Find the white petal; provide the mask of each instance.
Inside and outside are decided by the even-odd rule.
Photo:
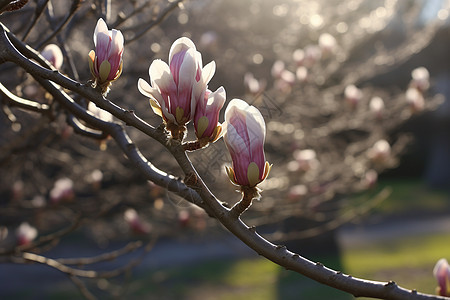
[[[192,52],[195,50],[189,49],[184,58],[179,70],[178,87],[179,91],[181,89],[192,88],[193,84],[195,80],[196,72],[196,63]]]
[[[171,74],[169,66],[161,60],[157,59],[158,60],[154,60],[150,66],[149,71],[150,79],[153,87],[157,86],[162,90],[166,90],[164,91],[176,89],[175,83]]]
[[[246,110],[246,119],[247,129],[251,143],[258,142],[263,144],[265,139],[266,129],[264,119],[260,112],[257,108],[253,106],[249,106]]]
[[[152,92],[153,88],[144,80],[145,79],[139,78],[138,83],[138,89],[143,95],[148,97],[152,97]]]
[[[222,107],[226,99],[226,94],[225,90],[222,85],[214,92],[209,95],[207,104],[208,106],[213,105]]]
[[[225,131],[224,140],[226,144],[226,145],[229,149],[230,150],[235,153],[240,154],[248,153],[249,151],[245,142],[242,138],[237,132],[235,128],[230,123],[226,123],[225,126],[226,127]]]
[[[105,22],[101,17],[98,21],[94,31],[94,37],[93,35],[94,43],[95,47],[97,44],[97,36],[100,32],[104,33],[108,35],[108,30],[107,26]]]
[[[185,37],[180,37],[182,38],[177,39],[172,45],[169,52],[169,66],[173,56],[177,53],[181,51],[186,50],[190,48],[193,48],[195,51],[196,49],[195,45],[189,38]]]
[[[214,61],[212,61],[206,65],[202,70],[202,76],[201,80],[205,83],[208,84],[211,79],[215,73],[216,65]]]
[[[113,29],[112,32],[112,42],[111,53],[118,53],[123,50],[124,44],[124,39],[122,34],[120,30],[117,30]]]
[[[234,110],[240,110],[242,111],[246,109],[249,105],[244,101],[240,99],[236,99],[236,98],[230,101],[225,111],[225,118],[226,122],[229,122],[230,117],[234,114]]]
[[[228,105],[225,111],[225,121],[229,122],[231,116],[234,114],[239,112],[245,114],[246,118],[247,132],[248,132],[251,143],[257,142],[260,143],[264,143],[266,129],[264,119],[259,111],[256,107],[249,105],[244,101],[239,99],[232,99]]]

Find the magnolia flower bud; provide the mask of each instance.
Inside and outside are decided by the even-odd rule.
[[[215,61],[212,62],[203,67],[201,55],[197,50],[193,42],[185,36],[176,40],[171,47],[169,54],[169,65],[160,60],[153,61],[149,69],[151,85],[141,78],[138,80],[138,89],[144,95],[150,98],[150,104],[155,113],[162,117],[166,124],[174,124],[177,126],[182,127],[193,119],[198,98],[203,99],[208,84],[215,72]]]
[[[405,95],[407,104],[408,104],[412,112],[412,113],[416,113],[420,112],[424,109],[425,103],[422,93],[419,90],[415,88],[408,88]]]
[[[428,70],[424,67],[420,67],[415,69],[411,72],[412,79],[411,82],[411,86],[416,88],[422,92],[426,91],[429,87],[430,85],[429,78],[430,76]]]
[[[306,171],[317,169],[319,165],[319,161],[317,160],[317,156],[315,151],[311,149],[305,149],[303,150],[296,150],[293,154],[294,158],[298,165],[297,166],[297,170],[299,171],[308,172]]]
[[[124,47],[124,40],[121,31],[113,29],[109,30],[104,20],[100,18],[97,23],[93,36],[95,47],[95,51],[91,50],[89,54],[90,59],[89,62],[91,73],[95,79],[95,83],[101,87],[103,92],[106,92],[108,87],[112,81],[116,81],[122,72],[123,63],[122,58]]]
[[[322,56],[327,56],[334,53],[336,49],[337,45],[337,41],[336,40],[331,34],[327,33],[324,33],[319,36],[318,43],[319,46],[322,51]]]
[[[248,72],[244,75],[244,85],[248,93],[254,96],[256,96],[263,92],[266,86],[266,82],[264,80],[260,80],[256,79],[252,73]]]
[[[197,105],[194,117],[194,126],[196,135],[199,140],[203,138],[208,138],[208,141],[213,142],[217,140],[222,134],[222,129],[218,122],[219,117],[219,113],[224,104],[226,97],[225,91],[222,86],[213,93],[208,89],[204,94],[204,99],[198,99]]]
[[[450,267],[446,259],[442,258],[436,263],[436,264],[433,270],[433,275],[434,275],[438,282],[438,286],[436,289],[437,294],[441,296],[446,296],[446,297],[450,296]]]
[[[275,79],[280,78],[282,73],[285,69],[285,65],[283,61],[279,60],[276,60],[273,65],[271,70],[271,74]]]
[[[362,98],[362,91],[354,85],[349,85],[345,88],[344,93],[344,94],[346,101],[351,108],[355,108],[356,106]]]
[[[364,188],[371,188],[375,186],[378,180],[378,174],[375,170],[371,169],[364,174],[364,176],[361,181]]]
[[[385,107],[384,102],[382,98],[376,96],[376,97],[371,98],[370,102],[369,103],[370,111],[374,113],[375,117],[379,119],[381,118]]]
[[[307,80],[308,76],[308,69],[306,67],[302,66],[299,66],[296,71],[296,75],[297,79],[301,82],[305,82]]]
[[[61,49],[55,44],[50,44],[46,46],[45,46],[41,53],[42,56],[53,65],[56,69],[60,69],[62,65],[63,61],[63,55]]]
[[[321,49],[316,45],[307,45],[304,49],[305,56],[303,61],[303,65],[308,68],[312,67],[315,63],[321,59],[322,53]]]
[[[288,194],[288,199],[292,201],[297,201],[302,200],[303,197],[307,195],[308,191],[308,187],[302,184],[298,184],[300,185],[295,185],[290,188]]]
[[[391,153],[391,147],[387,141],[383,139],[382,140],[378,140],[373,146],[372,148],[368,150],[368,157],[375,163],[385,163],[390,159]]]
[[[293,52],[292,57],[293,59],[298,66],[302,66],[305,59],[305,51],[302,49],[297,49]]]
[[[225,167],[230,180],[237,185],[249,187],[254,187],[259,183],[266,179],[270,170],[271,166],[265,159],[264,150],[264,143],[266,130],[264,120],[258,109],[253,106],[248,105],[245,101],[238,99],[233,99],[229,104],[225,112],[225,131],[224,140],[232,159],[232,167]]]
[[[151,225],[147,223],[142,221],[134,208],[128,208],[124,213],[124,219],[132,231],[137,234],[146,234],[150,233],[151,229]]]
[[[37,237],[38,233],[38,232],[36,228],[31,226],[26,222],[24,222],[16,229],[15,233],[17,241],[17,245],[21,246],[22,245],[26,245],[30,243]]]
[[[60,202],[61,201],[69,201],[73,199],[75,195],[73,189],[73,182],[71,179],[67,178],[61,178],[56,181],[51,191],[50,192],[50,201],[55,204]]]

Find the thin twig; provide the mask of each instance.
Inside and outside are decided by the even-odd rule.
[[[76,285],[80,292],[83,296],[84,297],[89,300],[95,300],[97,299],[89,290],[81,279],[76,276],[70,275],[69,277],[74,284]]]
[[[50,106],[46,104],[37,102],[37,101],[28,100],[17,96],[12,93],[1,83],[0,84],[0,92],[3,96],[2,98],[7,105],[12,106],[18,107],[25,110],[32,111],[45,114],[49,112],[50,110]]]

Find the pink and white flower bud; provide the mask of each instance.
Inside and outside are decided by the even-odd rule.
[[[288,194],[288,199],[291,201],[297,201],[301,200],[307,195],[308,191],[308,189],[306,185],[300,184],[299,185],[295,185],[290,188]]]
[[[412,112],[413,113],[417,113],[423,111],[425,105],[425,101],[423,96],[421,92],[416,88],[408,88],[405,95],[407,104],[408,104]]]
[[[24,191],[25,185],[23,181],[19,180],[13,183],[11,190],[11,196],[13,201],[18,201],[22,199],[24,195]]]
[[[331,34],[327,33],[324,33],[320,35],[318,40],[318,44],[322,52],[322,56],[327,56],[333,54],[336,50],[337,46],[337,42],[335,38]]]
[[[344,93],[345,99],[348,104],[351,108],[355,108],[362,98],[363,95],[361,90],[354,85],[349,85],[345,88]]]
[[[442,258],[436,263],[436,264],[433,270],[433,274],[437,280],[438,282],[438,286],[436,289],[436,293],[440,295],[440,296],[444,296],[449,297],[450,295],[450,267],[446,259]]]
[[[142,221],[134,208],[128,208],[124,213],[124,219],[132,231],[137,234],[146,234],[150,233],[151,229],[151,228],[150,224]]]
[[[29,244],[37,237],[38,233],[37,229],[36,228],[31,226],[26,222],[24,222],[16,229],[15,234],[17,242],[18,243],[16,244],[20,246]]]
[[[225,112],[225,130],[224,141],[232,159],[232,167],[226,167],[227,174],[232,182],[237,185],[249,187],[254,187],[267,178],[271,165],[265,160],[264,149],[264,145],[266,130],[264,119],[259,111],[256,107],[248,105],[245,101],[238,99],[233,99],[228,105]]]
[[[41,53],[42,56],[53,65],[56,69],[60,69],[63,63],[63,55],[61,49],[55,44],[50,44],[46,46],[45,46]]]
[[[322,55],[322,51],[318,45],[307,45],[304,49],[305,56],[303,61],[303,65],[308,68],[311,68],[314,64],[320,60]]]
[[[302,82],[302,83],[307,81],[308,77],[308,70],[307,68],[303,66],[299,66],[296,71],[296,76],[299,81]]]
[[[390,159],[391,155],[391,147],[387,141],[383,139],[381,139],[376,142],[373,146],[373,147],[368,150],[368,157],[375,163],[384,163],[388,161]]]
[[[210,142],[214,142],[221,136],[222,132],[222,128],[218,122],[219,118],[219,114],[225,102],[226,96],[225,90],[222,86],[214,92],[207,90],[204,94],[204,98],[198,100],[196,109],[194,117],[194,126],[196,135],[198,139],[208,138]]]
[[[373,112],[376,118],[379,119],[382,117],[385,106],[383,99],[377,96],[374,97],[370,99],[369,105],[370,111]]]
[[[104,86],[108,86],[110,82],[118,79],[122,72],[123,62],[122,57],[124,49],[124,39],[121,31],[115,29],[109,30],[104,20],[100,18],[97,23],[93,37],[95,47],[95,51],[91,50],[89,54],[90,59],[89,61],[91,73],[95,79],[97,85]]]
[[[293,52],[292,57],[293,59],[297,65],[298,66],[302,66],[305,59],[305,51],[302,49],[297,49]]]
[[[276,60],[273,65],[271,69],[271,74],[273,78],[277,79],[281,77],[282,73],[285,69],[285,64],[284,62],[280,60]]]
[[[305,149],[303,150],[298,150],[294,151],[293,155],[298,165],[298,167],[297,171],[301,171],[305,172],[316,169],[319,167],[319,162],[317,158],[316,152],[312,149]]]
[[[60,179],[59,179],[55,182],[53,187],[50,192],[50,201],[55,204],[60,202],[63,201],[72,201],[75,195],[73,189],[73,181],[69,178],[62,178]]]
[[[151,85],[141,78],[138,80],[138,89],[144,95],[150,98],[150,103],[155,113],[161,116],[166,123],[171,123],[182,126],[191,121],[194,117],[197,99],[201,98],[205,92],[208,84],[215,72],[215,61],[212,62],[203,67],[201,55],[197,50],[193,42],[185,36],[176,40],[171,47],[169,54],[169,65],[161,60],[154,60],[150,66],[149,71]]]
[[[295,82],[296,76],[294,73],[288,70],[283,70],[280,75],[280,78],[275,81],[274,86],[277,90],[285,94],[289,94],[290,93]]]
[[[378,180],[378,174],[375,170],[371,169],[364,174],[364,176],[361,181],[364,188],[371,188],[375,186]]]
[[[411,82],[411,86],[416,88],[420,91],[423,92],[427,90],[429,88],[430,84],[429,79],[430,75],[428,71],[425,67],[421,67],[414,69],[411,73],[412,78]]]
[[[252,73],[248,72],[244,75],[244,85],[246,89],[247,92],[251,95],[256,96],[263,92],[266,86],[266,81],[264,80],[260,80],[256,79]]]

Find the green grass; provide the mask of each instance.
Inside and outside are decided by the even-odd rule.
[[[151,273],[145,278],[138,278],[130,292],[135,298],[144,297],[148,299],[208,299],[229,300],[260,299],[264,300],[287,299],[336,299],[343,300],[354,299],[350,295],[322,285],[300,275],[287,271],[263,258],[204,262],[197,265],[178,267]],[[436,282],[432,274],[432,270],[437,260],[450,251],[450,234],[439,234],[439,235],[411,237],[385,241],[377,244],[370,244],[350,249],[342,249],[341,257],[329,257],[320,259],[325,265],[335,268],[337,263],[345,273],[358,277],[383,281],[392,280],[404,287],[428,293],[435,293]]]
[[[417,179],[386,179],[379,182],[379,189],[386,187],[390,187],[392,192],[388,199],[382,202],[375,210],[376,212],[386,214],[403,214],[416,211],[433,212],[444,210],[449,211],[449,203],[450,197],[448,192],[431,189],[421,180]]]
[[[438,259],[450,253],[450,233],[448,234],[438,234],[430,236],[420,236],[416,238],[411,237],[393,240],[388,240],[381,243],[367,245],[353,249],[343,249],[342,259],[346,272],[354,276],[379,280],[393,280],[404,287],[417,290],[428,293],[434,293],[436,283],[432,273],[433,268]]]
[[[147,299],[193,299],[244,300],[296,299],[305,299],[318,300],[330,297],[337,300],[345,300],[352,299],[349,295],[320,284],[293,272],[289,272],[275,264],[263,258],[220,261],[211,261],[196,265],[166,270],[161,270],[133,283],[134,287],[131,292],[133,298],[145,297]]]

